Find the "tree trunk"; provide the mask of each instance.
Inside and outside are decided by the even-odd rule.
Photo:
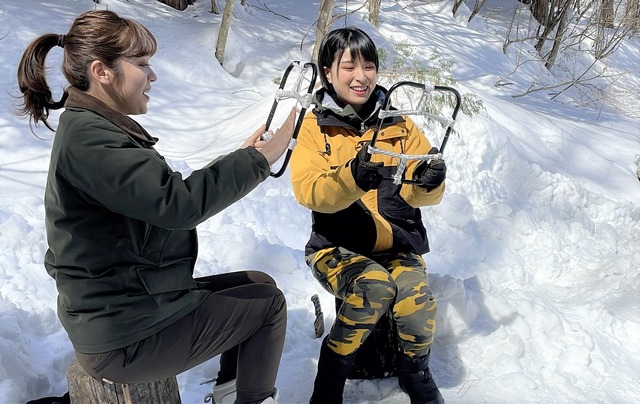
[[[602,0],[600,12],[600,24],[605,28],[614,28],[614,7],[613,0]]]
[[[470,21],[477,15],[480,10],[485,4],[488,1],[486,0],[477,0],[473,9],[468,19],[468,22],[472,22]],[[524,1],[531,1],[529,0],[521,0]],[[530,3],[525,3],[528,4]]]
[[[640,30],[640,0],[628,0],[626,4],[625,24],[632,30],[636,32]]]
[[[158,1],[171,7],[178,10],[182,11],[186,9],[188,5],[193,4],[194,0],[158,0]]]
[[[369,0],[369,20],[372,25],[377,26],[379,15],[381,3],[381,0]]]
[[[542,53],[542,51],[546,42],[554,27],[554,25],[547,23],[539,25],[544,28],[541,33],[538,37],[538,40],[534,47],[538,52],[538,53]]]
[[[564,37],[564,31],[567,25],[567,17],[568,7],[562,10],[557,27],[557,29],[552,48],[546,61],[545,65],[548,70],[552,68],[555,62],[559,49]]]
[[[225,50],[228,34],[230,24],[235,0],[226,0],[224,11],[218,35],[218,38],[216,47],[215,56],[219,63],[222,65],[224,61],[224,56]]]
[[[318,20],[316,24],[316,34],[315,43],[313,49],[312,61],[315,61],[317,65],[317,58],[320,44],[325,35],[328,30],[334,5],[335,5],[335,0],[322,0],[319,7]],[[318,65],[319,69],[323,67]]]
[[[453,16],[456,16],[458,10],[461,5],[464,4],[464,0],[454,0],[454,3],[452,8],[452,12]]]
[[[564,24],[560,21],[564,18],[567,18],[568,11],[572,4],[572,0],[560,0],[556,1],[542,0],[533,0],[535,1],[531,4],[535,6],[537,11],[534,10],[534,15],[541,27],[544,27],[542,34],[538,35],[538,40],[534,47],[541,55],[547,40],[553,40],[554,42],[553,46],[559,45],[562,42],[564,33],[562,32],[566,26],[566,20]],[[560,42],[558,42],[554,39],[559,36],[560,38]],[[561,29],[557,27],[561,24],[565,26]],[[536,15],[535,13],[541,13],[544,11],[545,14],[540,14]],[[544,1],[544,7],[540,5]],[[555,30],[555,36],[551,36]],[[548,60],[548,56],[544,58]]]
[[[547,22],[548,14],[550,13],[549,8],[549,0],[533,0],[531,6],[531,10],[532,14],[539,24],[546,26]]]
[[[217,0],[211,0],[211,13],[216,14],[220,14],[220,8],[217,2]]]

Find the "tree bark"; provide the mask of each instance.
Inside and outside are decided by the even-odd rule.
[[[564,31],[567,25],[567,19],[568,7],[562,10],[557,27],[557,29],[552,48],[546,61],[545,66],[549,71],[554,64],[560,48],[560,46],[564,38]]]
[[[477,0],[473,9],[468,19],[468,22],[472,22],[470,21],[477,15],[480,10],[485,4],[488,1],[486,0]],[[521,0],[524,1],[531,1],[529,0]]]
[[[194,0],[158,0],[158,1],[171,7],[178,10],[182,11],[186,9],[188,5],[193,4]]]
[[[322,0],[319,7],[318,19],[316,25],[316,36],[315,43],[313,49],[312,61],[317,62],[318,53],[320,44],[326,33],[328,29],[331,19],[333,8],[335,4],[335,0]],[[322,68],[322,67],[318,65],[318,68]]]
[[[211,13],[216,14],[220,14],[220,8],[217,2],[217,0],[211,0]]]
[[[452,12],[453,16],[456,16],[458,10],[461,5],[464,4],[464,0],[454,0],[453,9],[452,7]]]
[[[539,24],[543,26],[547,25],[548,14],[550,13],[549,8],[549,0],[533,0],[531,4],[531,10],[532,14]]]
[[[69,396],[72,403],[123,403],[138,404],[149,403],[180,404],[181,400],[179,392],[179,388],[175,377],[155,382],[134,384],[124,384],[104,382],[95,379],[84,371],[75,359],[67,369],[66,373],[69,391]]]
[[[605,28],[614,28],[614,7],[613,0],[602,0],[600,12],[600,24]]]
[[[625,24],[632,30],[636,32],[640,30],[640,0],[628,0],[626,4]]]
[[[219,63],[222,65],[224,61],[224,56],[226,44],[228,37],[229,28],[231,20],[235,0],[226,0],[226,2],[224,10],[220,28],[219,30],[217,43],[216,47],[215,56]]]
[[[369,20],[372,25],[377,26],[379,15],[381,3],[381,0],[369,0]]]

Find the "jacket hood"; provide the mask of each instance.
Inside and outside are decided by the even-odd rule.
[[[124,131],[137,141],[147,146],[154,145],[159,139],[149,135],[145,129],[133,119],[114,110],[98,99],[90,95],[85,92],[72,87],[68,91],[69,95],[65,103],[65,108],[77,108],[89,110],[103,117]]]
[[[313,111],[317,118],[318,126],[329,126],[350,127],[362,134],[368,129],[376,125],[378,113],[385,103],[387,91],[384,87],[377,85],[373,93],[360,112],[363,116],[357,113],[351,105],[341,106],[331,93],[324,88],[319,89],[314,95],[312,101],[316,106]],[[385,119],[384,125],[392,124],[404,120],[400,117],[393,117]]]

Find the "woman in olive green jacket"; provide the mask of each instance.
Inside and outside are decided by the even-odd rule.
[[[256,270],[193,279],[197,253],[196,226],[238,200],[270,176],[270,167],[283,153],[292,134],[295,110],[268,143],[260,139],[265,127],[260,128],[237,149],[184,178],[172,170],[153,146],[158,141],[128,115],[147,113],[148,93],[156,77],[148,62],[157,49],[154,36],[144,27],[108,11],[91,11],[78,16],[66,35],[45,34],[33,41],[25,51],[18,70],[18,83],[25,98],[21,111],[33,121],[46,123],[50,110],[64,107],[53,144],[45,194],[46,227],[48,246],[44,265],[58,286],[58,315],[76,351],[78,362],[92,376],[121,383],[137,383],[172,377],[222,353],[218,385],[224,386],[213,395],[219,404],[222,396],[240,403],[276,402],[275,380],[284,342],[286,323],[286,301],[272,278]],[[56,45],[64,48],[63,72],[70,84],[59,103],[53,102],[44,74],[44,57]]]

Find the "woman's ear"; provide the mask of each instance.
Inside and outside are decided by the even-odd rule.
[[[324,72],[324,77],[326,77],[328,82],[331,84],[333,84],[331,81],[331,69],[327,67],[323,67],[322,69]]]
[[[90,65],[89,69],[89,73],[91,77],[96,80],[102,84],[110,84],[113,79],[114,75],[112,70],[107,67],[104,63],[98,60],[94,60]]]
[[[332,83],[331,74],[331,69],[327,67],[323,67],[324,74],[326,78],[329,83]]]

